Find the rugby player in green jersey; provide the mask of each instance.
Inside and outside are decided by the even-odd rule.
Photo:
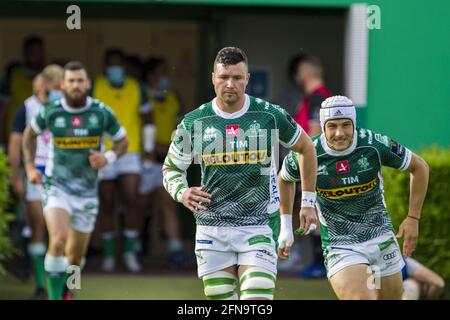
[[[304,205],[299,213],[303,228],[317,222],[315,208],[316,153],[310,139],[296,122],[281,108],[263,100],[244,94],[249,80],[248,65],[245,53],[240,48],[228,47],[219,51],[215,59],[212,77],[216,98],[187,114],[178,126],[163,167],[164,186],[171,196],[194,213],[197,226],[195,252],[197,257],[198,277],[203,280],[205,296],[209,299],[242,299],[273,299],[277,272],[276,266],[277,262],[276,244],[269,223],[271,217],[278,219],[279,199],[275,163],[279,143],[296,152],[303,161],[301,169]],[[186,178],[186,171],[193,160],[201,165],[201,187],[189,187]],[[278,238],[281,243],[291,243],[292,239]]]
[[[80,62],[70,62],[65,66],[61,88],[65,97],[49,105],[36,116],[25,129],[23,139],[23,149],[26,174],[30,182],[42,184],[43,178],[40,171],[36,169],[34,161],[36,149],[36,137],[45,130],[49,130],[51,135],[49,155],[45,169],[44,214],[49,236],[49,244],[44,263],[47,279],[49,299],[56,300],[61,299],[67,276],[66,270],[77,271],[67,266],[79,266],[86,252],[90,236],[94,228],[98,210],[97,185],[98,170],[119,157],[126,152],[128,144],[124,128],[120,125],[110,108],[99,101],[87,96],[90,84],[86,70]],[[104,133],[109,134],[114,142],[112,149],[104,153],[100,152]],[[75,278],[73,284],[77,283]]]
[[[322,243],[328,278],[336,294],[339,299],[402,299],[402,276],[401,271],[404,263],[392,224],[385,205],[381,172],[381,166],[387,166],[411,173],[409,208],[409,214],[400,225],[397,238],[403,237],[403,254],[410,257],[416,247],[418,236],[420,215],[428,184],[428,166],[423,159],[395,141],[386,136],[367,129],[356,127],[356,111],[351,100],[343,96],[333,96],[323,101],[320,112],[321,127],[324,133],[313,138],[318,160],[317,181],[317,201]],[[298,156],[290,152],[285,158],[278,178],[281,198],[280,211],[281,215],[290,215],[292,211],[295,187],[295,182],[300,180],[298,173]]]

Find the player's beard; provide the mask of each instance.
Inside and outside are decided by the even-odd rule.
[[[87,99],[87,91],[78,98],[74,98],[70,97],[70,95],[65,92],[65,97],[67,103],[70,107],[77,108],[85,107]]]

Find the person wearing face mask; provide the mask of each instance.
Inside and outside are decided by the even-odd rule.
[[[41,186],[28,181],[24,182],[21,172],[21,165],[22,159],[21,152],[22,138],[25,128],[36,115],[44,110],[45,106],[62,98],[63,94],[60,88],[63,74],[63,68],[57,65],[49,65],[39,74],[33,79],[33,95],[25,100],[23,104],[18,109],[16,113],[11,134],[9,140],[9,147],[8,154],[10,165],[12,170],[11,179],[12,190],[17,198],[25,200],[25,210],[27,225],[31,230],[31,239],[27,246],[27,250],[32,262],[32,266],[36,283],[36,288],[34,299],[42,300],[46,298],[44,262],[46,250],[46,231],[42,207],[43,191]],[[38,137],[36,150],[35,165],[41,172],[44,176],[46,162],[49,154],[50,133],[47,131]]]
[[[164,229],[168,239],[167,248],[169,265],[173,268],[181,268],[190,262],[194,263],[194,257],[190,258],[184,251],[181,240],[180,221],[176,205],[165,191],[163,187],[163,179],[162,170],[163,162],[169,148],[172,133],[176,128],[182,108],[181,101],[172,89],[165,59],[160,57],[152,57],[147,61],[145,71],[145,78],[149,103],[142,111],[149,124],[145,125],[143,130],[144,146],[144,158],[140,189],[140,197],[143,208],[152,208],[152,213],[157,215],[160,211],[163,215]],[[145,220],[148,225],[151,217],[147,216]]]
[[[45,53],[44,40],[36,36],[30,36],[24,40],[22,50],[22,62],[15,64],[8,70],[0,84],[0,114],[3,119],[6,119],[6,126],[2,126],[0,132],[0,145],[7,145],[9,135],[11,131],[16,111],[27,98],[33,95],[32,82],[35,77],[42,69],[45,65]]]
[[[416,248],[421,210],[426,195],[429,169],[427,163],[419,156],[389,137],[368,129],[356,127],[356,110],[351,100],[344,96],[332,96],[321,103],[320,116],[320,123],[323,133],[312,138],[317,152],[318,167],[317,174],[317,210],[319,217],[322,245],[328,277],[334,291],[339,299],[402,299],[402,270],[404,263],[402,256],[410,257]],[[382,165],[409,172],[411,177],[409,207],[409,212],[401,224],[396,236],[385,204],[381,171]],[[288,223],[292,212],[295,183],[300,180],[298,169],[299,165],[298,155],[292,152],[285,157],[278,179],[280,188],[281,203],[280,208],[282,219],[280,238],[289,239],[279,253],[280,259],[285,259],[289,254],[293,239],[292,231]],[[403,253],[396,238],[403,238]]]
[[[120,123],[126,128],[129,141],[128,152],[116,162],[105,167],[99,172],[100,180],[99,188],[100,202],[100,208],[99,223],[103,246],[104,256],[101,268],[106,272],[112,272],[115,268],[116,263],[115,256],[115,247],[116,237],[114,231],[114,214],[117,208],[116,194],[120,194],[119,200],[124,212],[124,246],[123,261],[127,269],[132,272],[139,272],[142,267],[137,255],[139,248],[139,232],[142,225],[141,218],[141,212],[138,201],[138,193],[141,170],[141,137],[142,123],[140,111],[141,106],[147,102],[147,98],[138,81],[126,73],[124,52],[119,49],[110,49],[105,52],[104,59],[104,75],[97,77],[92,90],[94,98],[100,100],[111,107]],[[111,143],[107,139],[105,145],[108,150]]]
[[[305,55],[298,63],[296,73],[296,80],[300,89],[305,95],[298,108],[294,119],[301,125],[310,136],[315,136],[321,132],[319,117],[320,104],[331,95],[329,90],[325,86],[323,75],[323,65],[318,57]]]

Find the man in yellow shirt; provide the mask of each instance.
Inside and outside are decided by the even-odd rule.
[[[17,109],[22,105],[25,100],[33,94],[32,86],[32,82],[34,78],[42,69],[45,65],[45,53],[44,42],[42,38],[35,36],[30,36],[24,40],[22,49],[23,59],[21,63],[12,64],[7,70],[5,75],[0,85],[0,118],[6,119],[6,126],[2,126],[0,132],[0,145],[6,146],[9,135],[11,131],[13,122]]]
[[[114,213],[116,209],[116,195],[119,195],[118,199],[124,212],[124,225],[123,234],[125,239],[124,246],[123,262],[129,271],[138,272],[142,269],[137,256],[139,231],[142,224],[142,216],[138,201],[138,190],[140,181],[141,165],[140,153],[141,149],[141,136],[142,124],[140,110],[146,99],[137,80],[126,74],[124,63],[124,52],[119,49],[110,49],[105,52],[104,59],[104,74],[96,79],[93,89],[93,97],[100,100],[111,107],[119,121],[126,129],[129,142],[128,152],[114,163],[105,167],[100,172],[101,181],[99,186],[100,206],[100,230],[102,234],[104,257],[102,269],[107,272],[112,272],[115,267],[115,252]],[[110,141],[106,141],[106,149],[110,145]]]

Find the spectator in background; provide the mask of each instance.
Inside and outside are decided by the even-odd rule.
[[[303,94],[299,87],[297,80],[298,67],[299,63],[303,60],[305,54],[298,54],[290,58],[287,68],[287,75],[289,82],[289,86],[279,97],[276,102],[278,104],[284,107],[287,112],[294,118],[296,111],[299,104],[303,98]]]
[[[0,145],[6,146],[8,137],[11,131],[14,118],[17,110],[23,103],[23,102],[33,94],[32,83],[33,79],[42,69],[45,65],[45,57],[44,42],[42,38],[35,36],[30,36],[24,40],[22,49],[23,61],[20,63],[13,63],[8,69],[0,85],[0,115],[2,119],[6,119],[6,125],[2,125],[0,131]]]
[[[43,194],[42,186],[31,183],[27,180],[25,184],[21,172],[21,149],[23,133],[26,127],[36,115],[44,110],[46,104],[53,102],[63,97],[63,93],[60,88],[64,69],[56,65],[49,65],[39,74],[33,79],[33,95],[26,99],[16,112],[11,135],[10,135],[8,155],[12,172],[11,179],[12,189],[17,198],[25,200],[25,210],[27,226],[31,229],[31,238],[27,246],[27,250],[28,254],[31,259],[36,285],[36,290],[34,296],[35,300],[46,300],[44,258],[47,250],[46,241],[46,230],[42,206]],[[46,162],[48,157],[50,140],[50,132],[46,131],[37,138],[37,144],[35,161],[35,165],[44,176]]]
[[[403,283],[403,292],[402,299],[405,300],[434,299],[438,299],[442,293],[445,286],[445,283],[441,276],[440,276],[411,257],[404,258],[405,264],[404,268],[402,269]]]
[[[183,109],[179,98],[171,88],[171,82],[169,77],[167,64],[164,58],[158,57],[153,57],[148,60],[145,69],[145,77],[149,101],[142,111],[149,124],[145,125],[143,130],[144,142],[144,158],[140,194],[142,206],[146,208],[152,207],[152,214],[163,212],[164,229],[168,239],[168,254],[170,267],[179,267],[189,262],[188,256],[184,253],[180,233],[180,221],[176,204],[164,189],[162,171],[163,163],[171,142],[172,133],[176,127]],[[145,224],[147,225],[151,217],[148,217]]]
[[[325,87],[324,82],[323,67],[319,58],[314,56],[304,55],[297,64],[296,75],[296,79],[300,89],[305,95],[297,110],[295,117],[296,122],[300,124],[311,137],[321,133],[320,120],[320,113],[321,103],[330,96],[329,90]],[[312,248],[312,257],[310,265],[299,272],[299,276],[309,278],[324,277],[326,274],[323,264],[323,259],[321,245],[320,234],[318,230],[309,235],[302,238],[302,242],[306,242],[310,241]],[[301,189],[299,184],[296,189],[296,198],[301,198]]]
[[[138,55],[132,54],[131,55],[127,55],[125,58],[125,66],[126,74],[129,76],[133,77],[141,83],[141,82],[145,81],[144,76],[144,64],[140,57]]]
[[[299,106],[295,116],[296,123],[297,121],[311,137],[321,133],[319,116],[321,103],[327,98],[331,96],[330,92],[325,86],[324,82],[323,67],[319,58],[314,56],[304,56],[298,65],[296,78],[301,90],[304,92],[305,96]]]
[[[93,97],[110,106],[115,113],[118,120],[126,129],[129,142],[128,152],[114,163],[103,168],[99,173],[100,179],[99,189],[100,205],[99,225],[102,239],[104,257],[101,268],[106,272],[112,272],[115,268],[115,244],[116,240],[114,219],[117,208],[116,194],[120,195],[119,199],[124,216],[124,227],[123,234],[125,238],[123,260],[127,269],[132,272],[139,272],[142,268],[137,256],[139,248],[139,232],[142,225],[142,214],[138,201],[138,193],[141,169],[141,121],[140,108],[146,101],[146,96],[142,91],[138,81],[126,73],[125,66],[125,55],[121,49],[108,49],[104,55],[104,75],[97,77],[94,83],[93,92]],[[106,149],[110,148],[111,142],[106,139]]]
[[[304,56],[303,54],[297,54],[290,59],[287,68],[287,75],[289,82],[289,86],[279,97],[276,101],[277,104],[281,106],[294,118],[296,110],[303,97],[302,91],[299,88],[297,81],[297,72],[298,66]],[[279,150],[279,160],[282,161],[287,154],[289,150],[280,145]]]

